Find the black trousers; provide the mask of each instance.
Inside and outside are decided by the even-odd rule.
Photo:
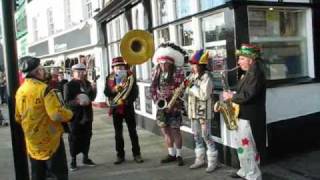
[[[57,150],[49,160],[36,160],[30,157],[30,161],[32,173],[31,176],[32,176],[32,180],[45,180],[46,178],[47,167],[50,163],[50,169],[52,173],[56,176],[57,180],[68,180],[68,169],[64,144],[63,140],[61,138],[60,144]]]
[[[78,122],[74,121],[75,122],[71,122],[70,131],[68,138],[69,142],[69,144],[70,154],[72,158],[75,158],[77,154],[82,153],[83,153],[84,157],[87,158],[89,152],[92,134],[92,121],[87,121],[87,122],[83,124],[79,124]]]
[[[125,157],[124,145],[123,132],[123,120],[124,118],[129,132],[130,140],[131,138],[132,150],[133,156],[137,156],[140,155],[140,149],[138,137],[136,129],[136,123],[134,109],[133,107],[129,107],[131,108],[126,108],[125,111],[124,115],[120,115],[120,114],[114,112],[113,115],[113,123],[115,131],[115,138],[117,155],[120,159]]]

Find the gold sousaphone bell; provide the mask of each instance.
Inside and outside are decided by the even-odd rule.
[[[145,62],[153,56],[154,52],[154,43],[152,34],[146,31],[140,30],[132,30],[125,34],[125,35],[122,39],[120,45],[120,51],[123,58],[124,58],[128,65],[136,65],[141,64]]]
[[[122,56],[129,66],[131,66],[141,64],[147,61],[153,56],[154,52],[154,44],[153,37],[149,32],[141,30],[132,30],[125,34],[120,43],[120,51]],[[124,102],[122,101],[125,100],[128,96],[131,91],[133,84],[134,81],[133,76],[129,76],[129,77],[124,84],[123,89],[122,91],[118,92],[119,93],[115,96],[110,104],[111,107],[116,107]]]

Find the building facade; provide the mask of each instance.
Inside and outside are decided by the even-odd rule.
[[[28,31],[28,54],[41,58],[42,65],[50,67],[60,67],[65,73],[66,78],[70,78],[71,66],[79,62],[86,64],[88,72],[88,79],[92,81],[96,80],[97,75],[104,77],[106,72],[103,57],[103,43],[101,43],[96,22],[92,17],[102,8],[103,2],[99,0],[57,0],[53,1],[47,0],[33,0],[28,2],[26,9],[28,15],[27,19]],[[98,92],[95,104],[100,105],[105,105],[105,99],[103,92],[104,78],[100,78],[97,80]]]
[[[320,45],[320,35],[319,2],[310,0],[181,0],[119,0],[105,2],[105,7],[95,16],[101,31],[106,49],[108,64],[111,64],[111,59],[120,55],[119,45],[124,34],[132,29],[143,29],[153,33],[156,47],[163,42],[173,42],[181,46],[190,54],[196,49],[203,48],[208,49],[212,58],[211,65],[215,87],[214,97],[218,100],[221,90],[220,75],[214,70],[230,69],[236,66],[235,50],[243,43],[252,43],[262,48],[262,60],[267,80],[267,114],[266,129],[267,139],[266,146],[271,154],[290,151],[301,147],[319,145],[315,140],[320,138],[318,132],[320,113],[320,73],[319,69],[320,55],[319,51]],[[149,89],[151,81],[151,73],[152,65],[150,61],[136,67],[136,74],[140,91],[139,96],[135,103],[135,112],[141,126],[154,132],[159,133],[155,120],[156,107],[150,99]],[[212,124],[212,134],[219,147],[222,163],[237,165],[235,145],[231,140],[233,135],[233,131],[228,131],[220,114],[215,114]],[[192,147],[192,138],[189,124],[186,119],[181,129],[184,133],[185,144]],[[228,73],[228,79],[231,86],[235,85],[240,74],[237,70]],[[106,69],[110,70],[110,65]],[[300,143],[298,148],[296,143]]]

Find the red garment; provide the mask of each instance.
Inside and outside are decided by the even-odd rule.
[[[109,110],[109,116],[110,114],[110,117],[115,109],[115,113],[122,114],[124,114],[125,110],[125,103],[120,105],[119,105],[115,107],[111,107]],[[115,76],[114,72],[111,76],[110,74],[108,81],[107,79],[107,84],[110,89],[114,89],[116,85]],[[128,72],[127,78],[132,75],[133,75],[133,72],[129,71]]]
[[[20,70],[18,73],[19,83],[19,85],[22,85],[25,79],[22,72]]]

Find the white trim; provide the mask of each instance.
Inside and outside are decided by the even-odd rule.
[[[313,28],[307,28],[306,29],[307,33],[306,31],[307,37],[306,36],[307,42],[307,46],[308,64],[308,74],[311,78],[315,78],[315,69],[314,60],[315,62],[314,55],[313,38],[313,30],[314,26]],[[306,10],[306,27],[311,27],[307,25],[310,25],[312,27],[313,23],[312,22],[312,12],[310,8]]]
[[[83,46],[71,49],[57,53],[46,55],[37,57],[41,59],[43,58],[47,58],[52,57],[63,54],[67,54],[73,52],[79,51],[81,50],[90,49],[95,47],[98,45],[91,45],[87,46]]]

